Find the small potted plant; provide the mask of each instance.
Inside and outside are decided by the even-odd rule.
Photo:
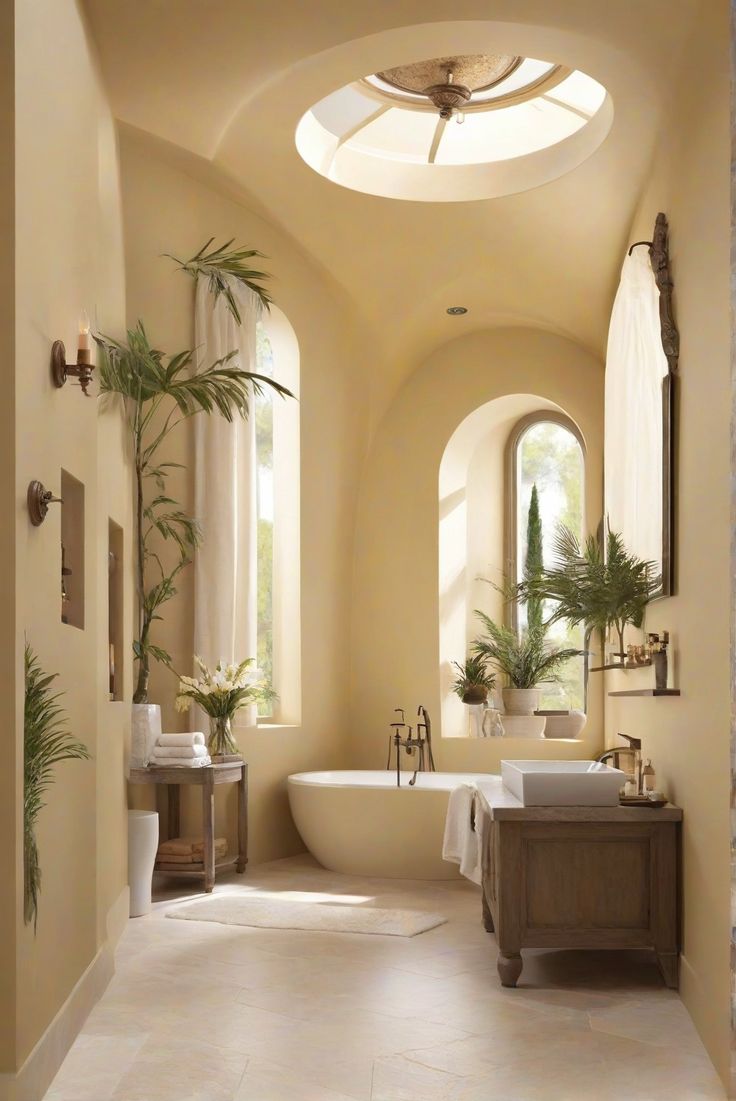
[[[457,674],[452,686],[452,691],[456,693],[464,704],[473,705],[483,704],[487,701],[488,695],[495,685],[495,676],[488,668],[486,659],[481,655],[475,654],[468,657],[464,663],[452,662]]]
[[[177,711],[187,711],[193,702],[200,706],[210,717],[210,736],[207,747],[213,758],[239,754],[238,747],[232,736],[232,720],[237,711],[264,698],[266,692],[255,668],[255,659],[249,658],[237,665],[219,661],[214,670],[210,670],[201,659],[195,655],[195,662],[201,674],[199,678],[180,676],[176,705]]]
[[[546,639],[546,625],[535,624],[518,635],[512,628],[496,624],[485,612],[475,611],[483,626],[486,634],[476,639],[472,645],[473,654],[494,665],[509,681],[502,691],[505,712],[510,715],[533,715],[539,706],[541,692],[537,686],[541,683],[555,681],[562,666],[570,659],[579,655],[581,651],[572,648],[551,646]]]

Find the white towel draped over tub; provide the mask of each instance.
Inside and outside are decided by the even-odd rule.
[[[474,783],[463,783],[453,790],[449,797],[443,844],[443,859],[458,864],[462,875],[476,884],[481,885],[482,877],[483,829],[485,818],[478,789]]]

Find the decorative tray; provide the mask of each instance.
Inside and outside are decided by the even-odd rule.
[[[667,799],[663,799],[653,800],[645,796],[619,796],[619,805],[623,806],[638,807],[646,807],[656,809],[660,809],[667,805]]]

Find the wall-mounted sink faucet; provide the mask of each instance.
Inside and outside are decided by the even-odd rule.
[[[409,782],[409,786],[415,785],[419,771],[435,771],[431,739],[431,722],[427,709],[420,705],[416,715],[423,720],[416,725],[416,736],[413,736],[413,727],[406,723],[404,709],[396,707],[395,712],[401,719],[391,723],[392,733],[389,738],[387,770],[392,767],[391,762],[392,750],[395,751],[397,787],[401,787],[401,749],[405,751],[408,757],[412,757],[417,753],[417,766]]]

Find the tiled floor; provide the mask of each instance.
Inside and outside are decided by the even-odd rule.
[[[150,917],[132,920],[118,950],[116,977],[90,1018],[46,1096],[46,1101],[666,1101],[696,1101],[726,1097],[677,995],[665,989],[647,956],[597,953],[528,953],[520,988],[502,990],[495,972],[496,940],[482,929],[478,889],[464,882],[430,883],[359,879],[326,872],[306,856],[249,869],[245,877],[234,876],[216,890],[278,893],[282,897],[425,909],[446,913],[449,923],[414,938],[278,931],[163,919],[183,889],[175,883]]]

